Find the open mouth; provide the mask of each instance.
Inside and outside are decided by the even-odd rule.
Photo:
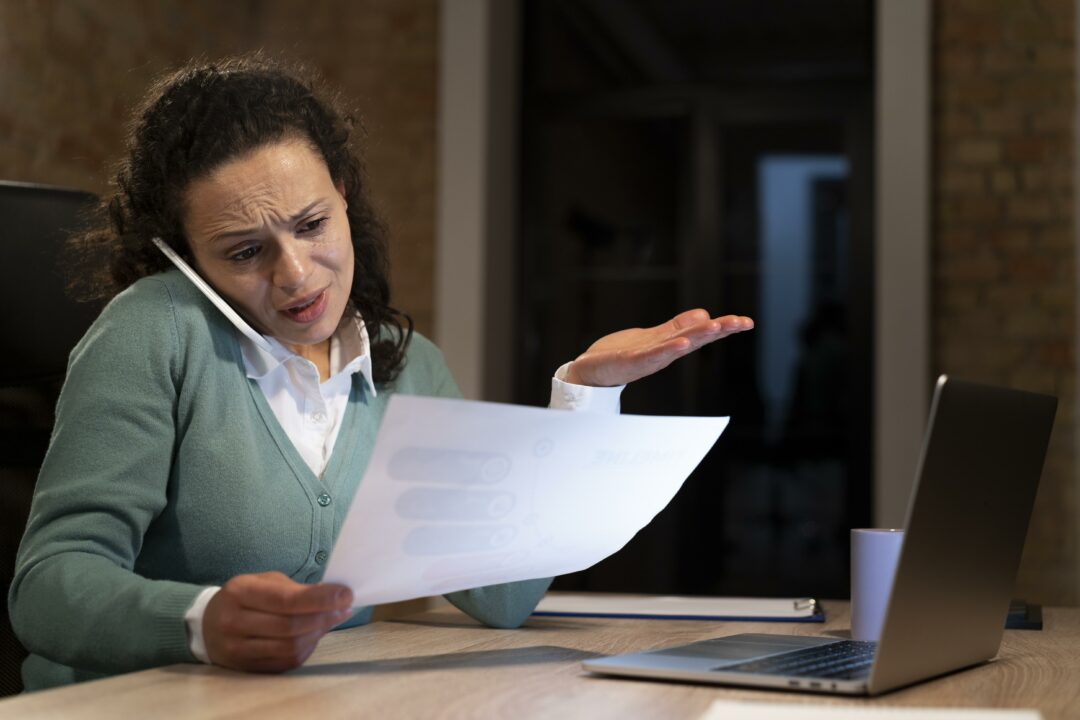
[[[305,323],[310,322],[320,317],[326,306],[328,293],[324,290],[315,296],[301,304],[296,305],[285,309],[284,312],[289,318],[297,322]]]

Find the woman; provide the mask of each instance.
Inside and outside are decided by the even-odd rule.
[[[72,354],[49,451],[43,464],[8,603],[14,628],[31,654],[22,670],[27,690],[164,664],[199,660],[243,670],[280,671],[301,665],[328,629],[368,622],[370,607],[353,614],[349,588],[319,583],[323,565],[366,464],[387,398],[394,392],[456,397],[459,393],[439,353],[389,302],[385,243],[363,185],[347,118],[297,74],[257,57],[181,69],[155,86],[138,114],[103,227],[73,241],[95,295],[112,299]],[[694,310],[655,328],[629,330],[607,336],[558,372],[554,405],[588,404],[592,393],[618,396],[619,386],[654,372],[703,344],[753,326],[749,319]],[[542,579],[451,593],[449,601],[486,624],[510,628],[524,621],[550,583]],[[241,317],[232,322],[158,251],[156,237],[185,259]],[[104,249],[111,260],[107,273],[88,265]]]

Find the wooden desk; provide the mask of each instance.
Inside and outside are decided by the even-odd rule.
[[[596,677],[582,671],[580,661],[593,657],[659,647],[741,632],[839,633],[848,629],[847,604],[826,602],[827,624],[741,623],[612,620],[577,618],[533,618],[520,630],[486,630],[454,609],[441,609],[329,635],[303,669],[276,676],[247,675],[205,666],[177,665],[0,701],[0,718],[232,717],[285,718],[393,717],[504,718],[695,718],[717,699],[750,699],[800,703],[924,706],[1038,707],[1047,720],[1080,717],[1080,608],[1044,609],[1044,631],[1007,631],[997,661],[872,699],[842,699],[802,694]]]

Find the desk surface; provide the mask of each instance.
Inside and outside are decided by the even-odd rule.
[[[998,659],[984,665],[871,699],[845,699],[790,693],[596,677],[581,670],[580,661],[593,657],[661,647],[741,632],[820,633],[848,630],[847,603],[825,603],[829,620],[823,624],[750,623],[534,617],[521,630],[484,629],[451,607],[327,635],[305,667],[281,676],[248,675],[206,666],[177,665],[0,701],[0,717],[257,717],[261,718],[418,717],[695,718],[716,699],[742,699],[805,703],[1039,708],[1047,720],[1080,716],[1080,608],[1044,608],[1044,631],[1006,631]]]

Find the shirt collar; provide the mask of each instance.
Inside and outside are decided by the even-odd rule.
[[[377,396],[373,375],[369,338],[364,321],[358,312],[346,312],[330,340],[330,375],[334,376],[343,373],[354,374],[360,372],[372,396]],[[275,338],[267,336],[262,336],[267,343],[267,347],[262,347],[249,337],[240,326],[236,325],[247,377],[258,380],[270,374],[286,363],[303,360]]]

